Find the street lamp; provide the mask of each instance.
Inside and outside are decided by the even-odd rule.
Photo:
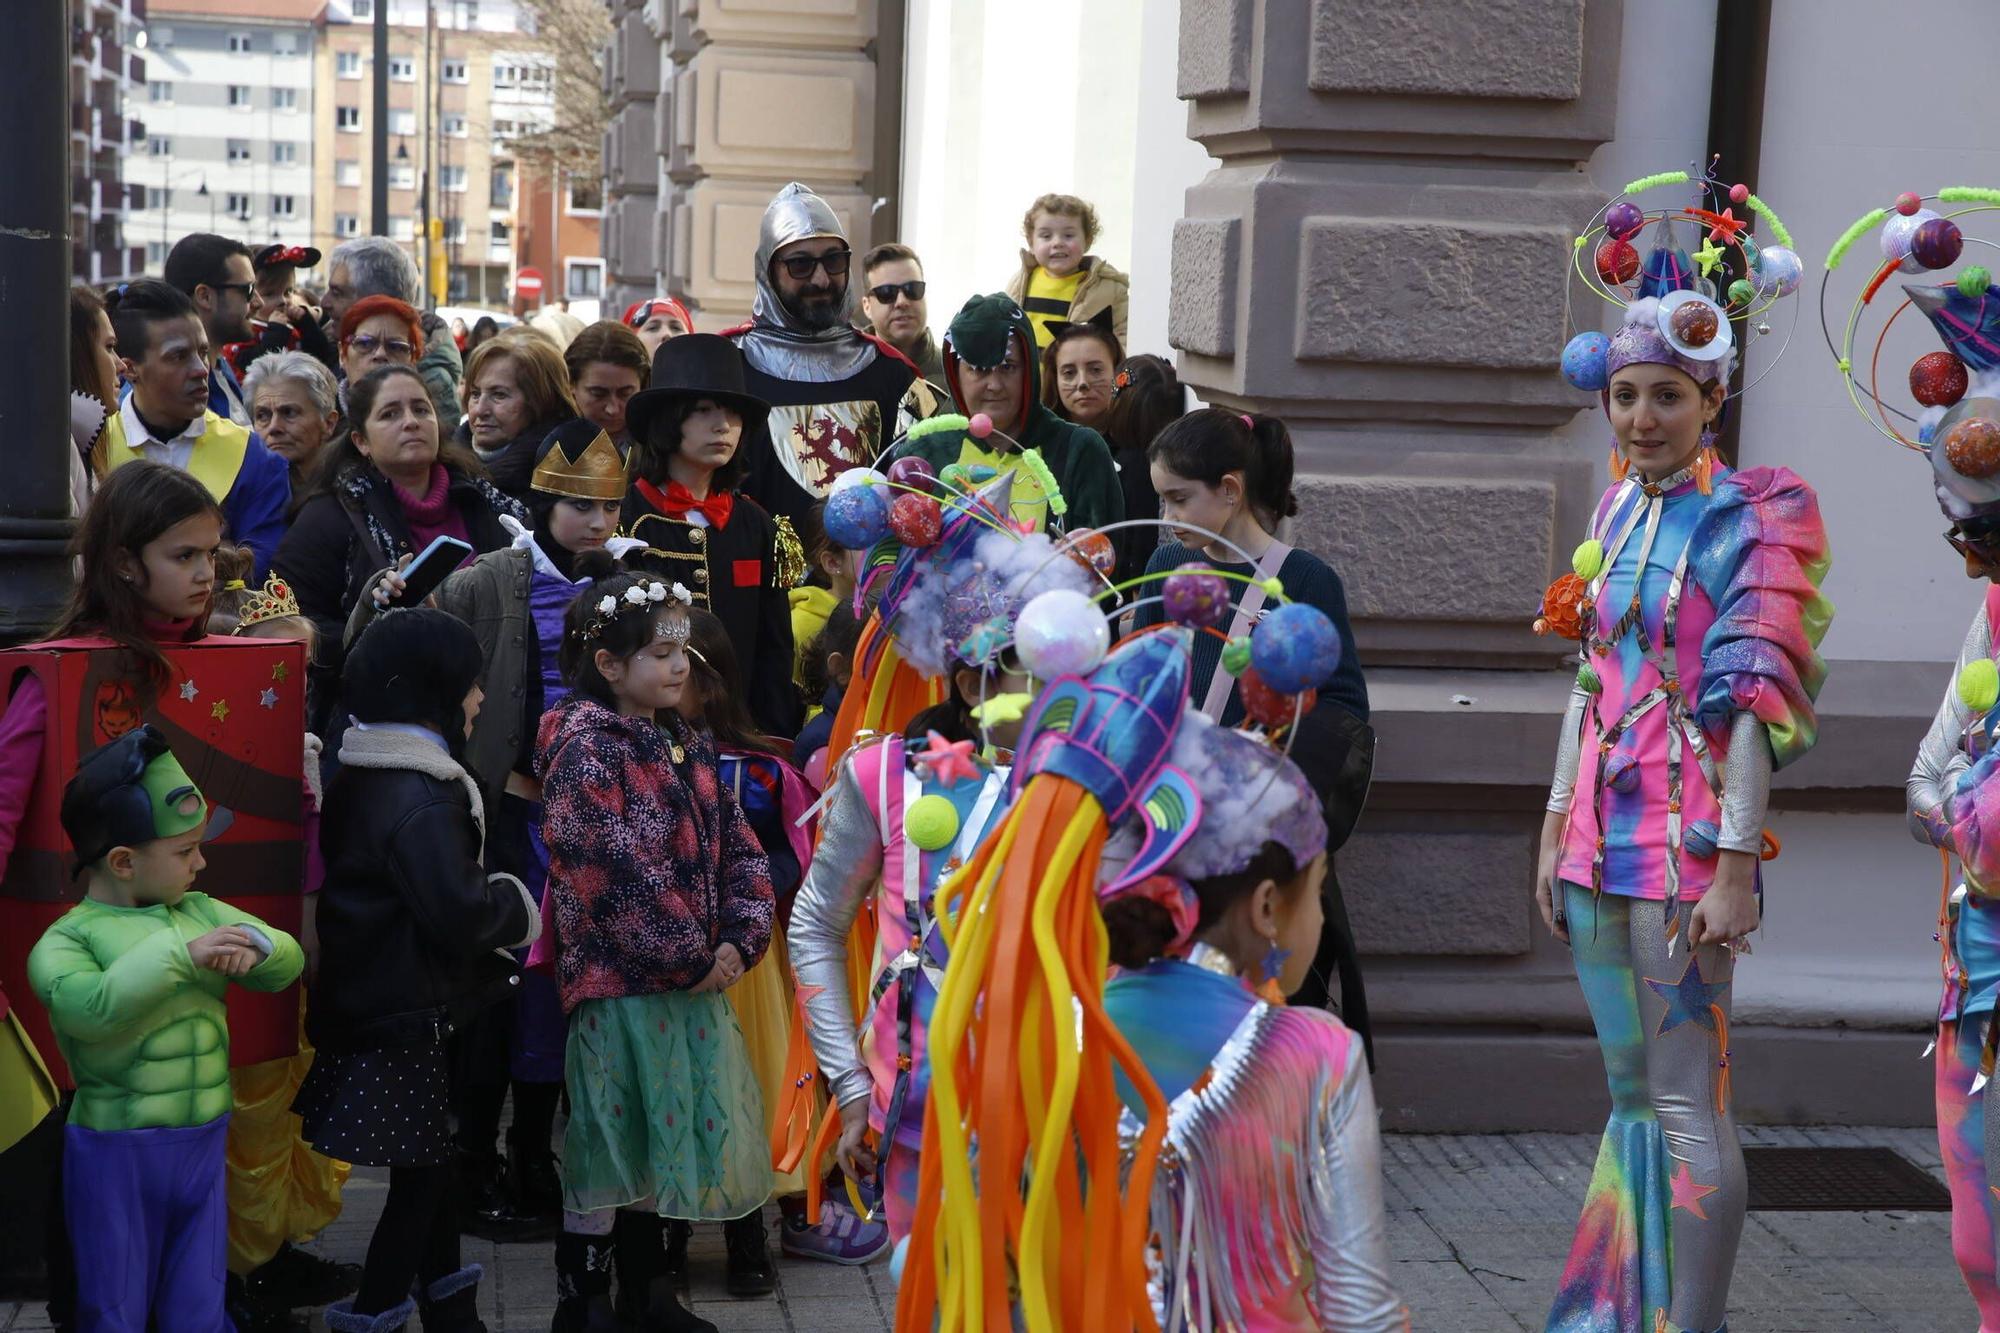
[[[196,196],[210,198],[211,226],[213,231],[214,203],[207,186],[204,168],[191,168],[178,174],[173,173],[170,164],[161,189],[162,262],[172,243],[170,233],[171,198],[175,183],[191,175],[199,174],[202,179]]]

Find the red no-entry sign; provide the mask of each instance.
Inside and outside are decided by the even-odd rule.
[[[531,300],[540,296],[544,288],[544,277],[538,269],[531,267],[522,267],[517,273],[515,280],[515,293],[518,298]]]

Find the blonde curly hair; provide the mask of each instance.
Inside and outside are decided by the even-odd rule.
[[[1098,230],[1098,218],[1093,205],[1078,196],[1056,193],[1047,193],[1038,197],[1023,216],[1023,232],[1025,241],[1032,243],[1036,217],[1039,213],[1077,218],[1083,227],[1086,249],[1093,244]]]

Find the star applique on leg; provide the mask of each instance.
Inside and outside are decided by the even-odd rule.
[[[1719,1187],[1700,1185],[1694,1181],[1689,1164],[1680,1160],[1670,1181],[1672,1197],[1671,1208],[1687,1210],[1700,1220],[1709,1220],[1701,1202],[1705,1197],[1718,1191]]]
[[[1655,1036],[1663,1036],[1681,1025],[1693,1022],[1714,1033],[1715,1021],[1709,1010],[1731,983],[1707,984],[1700,975],[1698,960],[1692,951],[1688,955],[1688,964],[1679,981],[1672,983],[1645,977],[1645,984],[1659,994],[1666,1004],[1666,1010]]]

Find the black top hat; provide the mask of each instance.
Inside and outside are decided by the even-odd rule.
[[[720,335],[693,333],[664,340],[655,352],[649,387],[630,398],[626,410],[627,430],[635,442],[644,444],[652,418],[672,401],[707,398],[734,409],[744,417],[746,428],[769,417],[770,405],[746,391],[744,358],[734,343]]]

